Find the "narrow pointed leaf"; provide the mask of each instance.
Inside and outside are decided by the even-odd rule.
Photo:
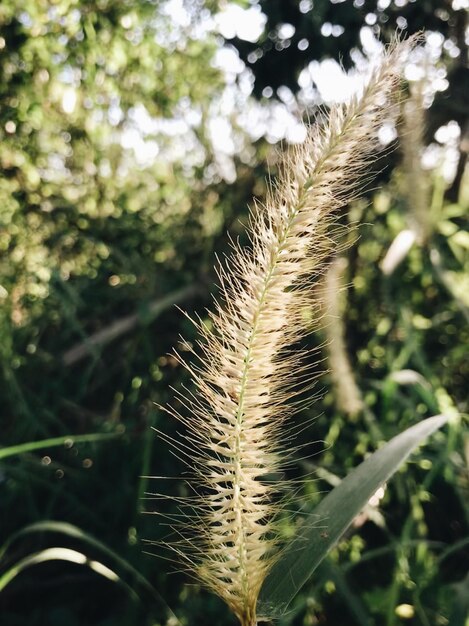
[[[70,440],[74,443],[95,442],[119,437],[120,433],[89,433],[91,434],[77,435],[68,435],[36,441],[27,442],[3,448],[0,448],[0,460],[13,456],[27,453],[46,448],[57,447],[64,445]]]
[[[315,509],[311,518],[311,523],[300,527],[295,537],[288,546],[267,577],[260,594],[257,614],[271,618],[280,617],[285,613],[291,601],[311,576],[314,571],[380,486],[392,476],[402,463],[423,440],[448,421],[447,416],[438,415],[420,422],[395,437],[356,468],[335,488],[329,493]]]
[[[80,528],[70,523],[51,520],[46,520],[28,525],[11,535],[0,549],[0,566],[3,559],[14,543],[31,534],[57,534],[69,539],[80,541],[83,545],[82,550],[88,560],[86,564],[98,562],[91,559],[89,548],[93,551],[99,551],[104,559],[100,559],[101,567],[94,568],[96,572],[112,580],[118,580],[130,590],[132,595],[143,600],[145,596],[152,599],[153,603],[163,608],[172,619],[174,623],[180,625],[179,621],[176,616],[163,598],[143,575],[128,561],[120,556],[105,544]],[[29,555],[14,565],[0,576],[0,591],[23,569],[48,559],[51,554],[56,557],[58,553],[52,553],[45,550],[35,555]],[[58,554],[61,558],[51,560],[68,560],[72,562],[74,557],[69,550]],[[112,570],[103,564],[101,564],[101,560],[111,561]],[[115,577],[107,574],[111,571]]]
[[[81,552],[67,548],[61,547],[52,547],[31,554],[25,557],[12,566],[0,576],[0,592],[17,576],[25,570],[33,566],[50,561],[64,561],[88,567],[100,575],[113,582],[123,585],[134,598],[138,600],[138,596],[130,586],[124,581],[112,570],[99,561],[89,559],[86,555]]]

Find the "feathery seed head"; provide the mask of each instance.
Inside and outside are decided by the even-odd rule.
[[[422,156],[424,149],[425,122],[424,89],[423,81],[410,85],[410,96],[405,103],[403,111],[403,121],[401,137],[401,144],[403,155],[403,163],[404,183],[409,211],[410,225],[419,243],[426,243],[433,229],[432,216],[430,211],[431,201],[430,178],[422,167]]]
[[[333,105],[328,116],[309,129],[306,141],[287,155],[278,183],[269,191],[266,201],[251,218],[250,249],[236,248],[231,258],[219,271],[221,297],[211,314],[211,329],[199,323],[201,354],[194,365],[181,360],[192,376],[196,390],[179,398],[188,413],[183,415],[172,409],[167,410],[186,425],[189,434],[177,450],[188,456],[193,470],[196,500],[191,506],[193,535],[183,538],[183,546],[174,547],[198,579],[225,600],[244,626],[256,625],[256,602],[264,579],[275,557],[277,541],[275,520],[278,507],[275,496],[279,490],[265,479],[281,468],[284,420],[294,411],[290,398],[298,393],[297,377],[302,357],[288,349],[303,333],[301,313],[305,304],[311,305],[310,278],[320,274],[336,246],[329,230],[338,210],[357,194],[358,180],[374,157],[378,129],[389,113],[389,105],[398,97],[402,59],[413,42],[395,43],[374,70],[366,87],[346,105]]]

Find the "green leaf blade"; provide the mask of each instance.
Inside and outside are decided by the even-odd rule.
[[[31,441],[3,448],[0,448],[0,461],[12,456],[15,456],[36,451],[44,448],[59,447],[64,445],[70,440],[73,444],[82,443],[95,442],[112,439],[121,435],[121,433],[113,432],[108,433],[94,433],[79,435],[69,435],[51,438],[38,441]]]
[[[270,618],[280,617],[285,614],[290,603],[318,566],[380,486],[389,479],[417,446],[426,438],[448,421],[448,417],[444,415],[437,415],[420,422],[396,436],[357,467],[336,487],[328,494],[313,512],[314,526],[306,525],[300,527],[296,535],[287,547],[268,575],[260,593],[258,608],[258,614]]]
[[[21,572],[33,566],[52,560],[65,561],[86,566],[105,578],[124,587],[133,598],[142,602],[151,600],[152,604],[163,610],[170,617],[175,625],[181,626],[180,622],[162,596],[142,574],[127,560],[91,534],[72,524],[53,520],[44,520],[26,526],[12,534],[0,548],[0,593]],[[13,544],[34,534],[45,535],[45,534],[62,535],[61,540],[52,547],[40,550],[14,562],[10,567],[2,572],[2,561]],[[77,540],[82,544],[80,551],[70,549],[62,544],[64,539]]]

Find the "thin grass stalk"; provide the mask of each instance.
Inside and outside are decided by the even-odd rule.
[[[171,545],[199,581],[223,598],[243,626],[255,626],[257,598],[264,579],[278,552],[276,517],[281,483],[273,484],[269,479],[281,470],[285,456],[285,421],[297,408],[290,400],[309,384],[303,356],[292,348],[305,331],[302,313],[304,306],[320,308],[321,302],[314,302],[313,282],[324,272],[327,262],[337,249],[332,227],[341,207],[357,195],[364,175],[375,158],[378,130],[399,97],[400,74],[403,58],[412,44],[403,42],[391,46],[359,95],[346,104],[334,106],[309,129],[305,143],[293,149],[285,158],[278,182],[271,187],[264,205],[256,205],[249,226],[250,246],[245,248],[235,245],[234,254],[219,268],[220,296],[207,324],[196,322],[202,339],[196,348],[189,348],[195,360],[192,364],[178,356],[193,378],[194,391],[185,391],[177,396],[183,409],[166,409],[186,426],[187,432],[182,440],[174,444],[176,453],[187,459],[192,469],[195,497],[189,503],[189,514],[176,530],[182,541]],[[192,526],[192,533],[186,533],[186,526]]]
[[[420,81],[409,86],[410,97],[404,103],[402,114],[402,124],[400,136],[400,142],[403,158],[402,176],[406,202],[408,209],[408,228],[400,231],[391,244],[381,263],[381,269],[385,275],[390,276],[407,256],[415,243],[419,245],[426,245],[431,237],[433,226],[433,214],[431,198],[431,187],[429,173],[424,171],[422,164],[422,158],[424,150],[425,121],[424,88],[424,82]]]
[[[347,259],[340,255],[329,266],[325,279],[326,321],[324,325],[327,344],[328,364],[332,379],[336,405],[339,411],[349,417],[353,422],[357,417],[364,407],[363,397],[355,379],[347,349],[343,314],[345,299],[343,279],[348,265]]]
[[[405,103],[403,109],[403,120],[401,138],[401,144],[403,156],[403,170],[406,199],[408,205],[410,226],[415,233],[418,244],[426,244],[433,230],[431,206],[431,179],[429,172],[425,172],[422,166],[422,158],[425,146],[424,140],[426,121],[426,112],[423,93],[424,83],[420,81],[409,85],[410,96]]]

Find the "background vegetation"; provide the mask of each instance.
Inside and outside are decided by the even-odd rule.
[[[463,626],[467,615],[469,593],[468,442],[463,426],[467,410],[469,290],[468,181],[464,174],[468,149],[467,3],[462,0],[266,2],[111,0],[4,0],[0,6],[0,386],[2,402],[0,447],[0,615],[5,626],[175,624],[164,602],[174,610],[182,624],[230,624],[232,619],[219,601],[200,590],[162,558],[162,548],[144,542],[161,540],[167,532],[160,519],[143,512],[169,512],[171,504],[144,496],[148,493],[186,493],[181,467],[151,425],[173,435],[176,427],[156,406],[172,399],[171,386],[184,385],[185,375],[170,353],[182,336],[193,342],[195,331],[173,304],[204,317],[211,300],[214,254],[228,251],[228,234],[242,237],[248,203],[254,195],[262,200],[268,168],[275,174],[274,142],[295,137],[294,118],[313,111],[322,96],[304,70],[312,62],[331,57],[350,67],[364,62],[372,33],[386,40],[397,27],[410,32],[426,27],[427,65],[423,93],[413,92],[418,111],[428,106],[425,137],[411,135],[419,125],[408,111],[403,141],[380,165],[379,190],[369,189],[366,200],[352,205],[342,222],[363,224],[349,233],[352,244],[327,278],[330,318],[313,340],[319,345],[336,336],[317,371],[331,369],[318,384],[322,397],[303,416],[311,422],[301,436],[306,452],[291,471],[293,478],[312,472],[315,479],[304,484],[304,501],[314,502],[383,441],[426,416],[445,411],[462,418],[431,441],[366,510],[300,598],[287,624]],[[252,36],[229,23],[231,14],[264,26]],[[418,148],[419,141],[426,146],[423,168]],[[404,252],[406,231],[415,242]],[[175,477],[167,481],[146,479],[149,475]]]

